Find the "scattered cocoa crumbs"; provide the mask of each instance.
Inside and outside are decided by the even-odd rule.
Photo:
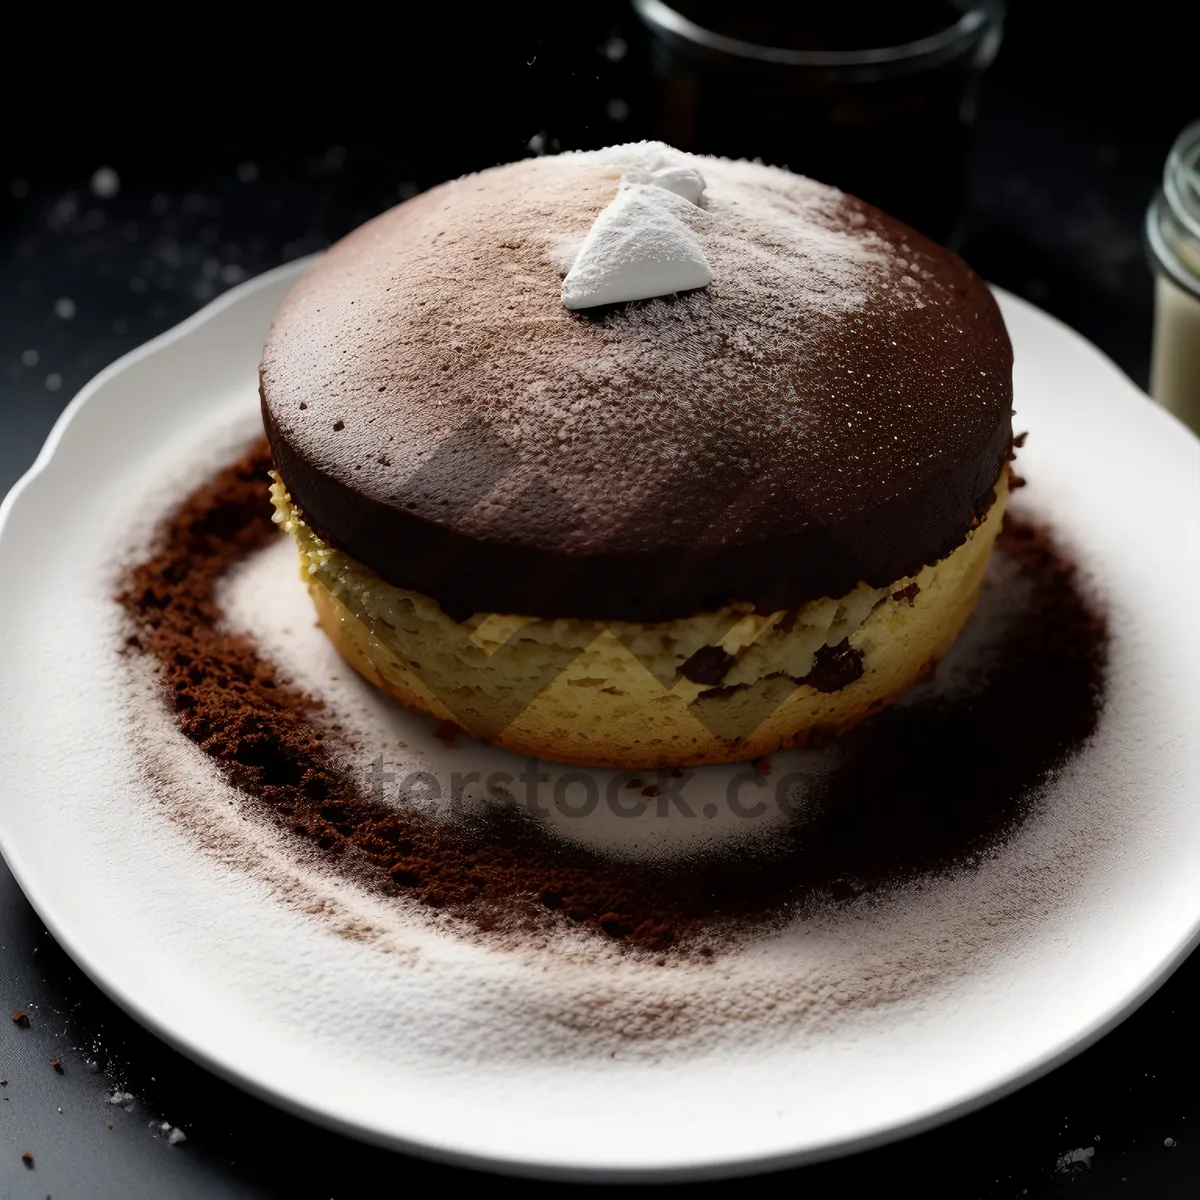
[[[265,446],[222,472],[188,499],[163,528],[153,552],[131,571],[119,596],[129,621],[128,652],[148,655],[157,665],[164,699],[183,734],[201,747],[266,818],[356,878],[404,903],[429,904],[481,931],[543,927],[547,920],[584,925],[627,946],[660,951],[678,944],[708,953],[715,921],[770,922],[814,897],[848,897],[927,869],[953,865],[1002,836],[1023,814],[1038,787],[1094,730],[1102,697],[1106,644],[1105,623],[1085,602],[1075,584],[1075,569],[1044,532],[1009,516],[998,544],[1022,575],[1033,600],[1004,633],[990,674],[966,703],[916,692],[908,704],[882,713],[843,742],[842,764],[815,786],[816,810],[760,853],[656,865],[609,858],[568,844],[514,806],[498,805],[475,823],[445,821],[378,802],[356,790],[329,754],[319,701],[281,682],[249,638],[225,630],[215,597],[218,581],[231,567],[275,537],[266,490],[268,458]],[[862,674],[861,658],[845,641],[820,655],[807,682],[831,692]],[[636,782],[648,796],[659,789]]]
[[[920,586],[915,580],[903,588],[892,594],[891,599],[896,602],[907,601],[910,608],[914,606],[915,600],[920,591]]]
[[[30,1021],[26,1013],[22,1011],[18,1011],[12,1015],[12,1022],[21,1028],[28,1028],[30,1025]]]
[[[762,776],[770,776],[773,766],[771,755],[764,755],[754,761],[753,766],[755,771]]]
[[[278,692],[272,665],[260,659],[248,639],[219,630],[221,614],[214,597],[214,582],[238,561],[267,544],[276,532],[262,498],[268,460],[259,450],[224,471],[193,495],[166,526],[156,556],[134,568],[119,599],[132,618],[127,648],[156,658],[165,696],[183,733],[213,757],[235,784],[260,797],[276,813],[292,812],[302,795],[308,802],[322,801],[338,781],[309,721],[320,705],[309,698]]]
[[[21,1153],[21,1159],[27,1169],[33,1169],[34,1165],[34,1154],[30,1151],[26,1150]]]
[[[65,1073],[63,1065],[57,1057],[53,1057],[49,1060],[51,1066],[56,1073],[60,1075]]]
[[[658,786],[654,784],[650,784],[641,788],[641,795],[648,797],[654,797],[658,796],[659,792]]]
[[[623,938],[634,932],[635,927],[633,922],[627,917],[619,913],[611,912],[601,915],[598,919],[600,926],[606,934],[614,938]]]

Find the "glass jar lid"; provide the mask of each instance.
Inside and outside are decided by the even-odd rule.
[[[1195,121],[1181,133],[1171,149],[1164,171],[1162,187],[1153,200],[1147,213],[1146,238],[1153,264],[1172,278],[1180,287],[1200,297],[1200,121]]]

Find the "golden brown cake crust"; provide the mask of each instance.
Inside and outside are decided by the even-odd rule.
[[[465,664],[450,677],[433,677],[434,639],[425,638],[423,670],[409,670],[396,647],[373,636],[370,618],[353,613],[320,579],[306,575],[320,624],[344,658],[370,682],[408,707],[456,724],[500,747],[540,758],[597,767],[642,768],[697,765],[756,758],[823,734],[845,732],[892,703],[934,666],[951,646],[974,607],[1008,496],[1003,479],[993,511],[959,548],[941,562],[921,571],[906,589],[882,597],[845,639],[861,663],[861,675],[829,691],[785,677],[767,677],[751,684],[694,695],[659,685],[638,663],[622,659],[618,641],[605,651],[596,628],[597,642],[570,672],[564,671],[502,728],[494,728],[495,679],[487,695],[479,667]]]

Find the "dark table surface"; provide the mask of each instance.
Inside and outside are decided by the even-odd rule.
[[[554,137],[553,118],[539,119],[535,113],[512,118],[511,146],[436,151],[430,138],[414,147],[319,120],[285,134],[244,121],[236,137],[211,136],[181,155],[115,124],[54,143],[31,137],[0,168],[0,286],[0,495],[27,467],[65,402],[103,365],[177,322],[231,286],[267,268],[315,250],[387,205],[480,160],[518,157],[534,133]],[[48,935],[7,871],[0,865],[0,1012],[26,1012],[28,1029],[4,1020],[0,1035],[0,1197],[347,1197],[473,1182],[468,1173],[369,1148],[282,1114],[208,1074],[141,1029],[96,989]],[[1097,84],[1082,100],[1069,86],[1045,87],[1044,63],[1057,52],[1052,38],[1022,42],[1030,10],[1014,8],[1009,42],[985,91],[970,167],[967,232],[961,252],[982,274],[1052,312],[1096,343],[1143,387],[1148,373],[1151,290],[1139,226],[1173,133],[1193,114],[1180,107],[1135,120]],[[1073,1061],[1011,1096],[932,1132],[855,1157],[764,1177],[755,1188],[871,1195],[904,1186],[918,1194],[959,1197],[1194,1196],[1200,1191],[1199,1037],[1200,960],[1193,956],[1133,1017]],[[579,87],[596,101],[585,139],[597,144],[628,139],[639,114],[608,103],[626,81],[610,38],[632,36],[618,12],[584,30],[596,48]],[[556,69],[555,46],[536,39],[531,53]],[[186,1141],[170,1144],[161,1123],[184,1130]]]

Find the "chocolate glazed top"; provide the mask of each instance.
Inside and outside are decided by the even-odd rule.
[[[989,504],[1011,446],[1011,348],[998,308],[984,284],[960,259],[857,199],[780,169],[680,154],[660,145],[642,145],[523,161],[448,183],[384,213],[335,245],[297,283],[274,319],[260,366],[263,413],[277,468],[317,533],[394,584],[432,596],[458,620],[478,611],[654,622],[741,600],[766,613],[846,592],[860,581],[882,587],[950,553]],[[614,197],[623,167],[648,160],[696,165],[707,179],[706,197],[687,217],[713,269],[711,286],[679,296],[572,314],[560,302],[561,281],[594,218]]]

